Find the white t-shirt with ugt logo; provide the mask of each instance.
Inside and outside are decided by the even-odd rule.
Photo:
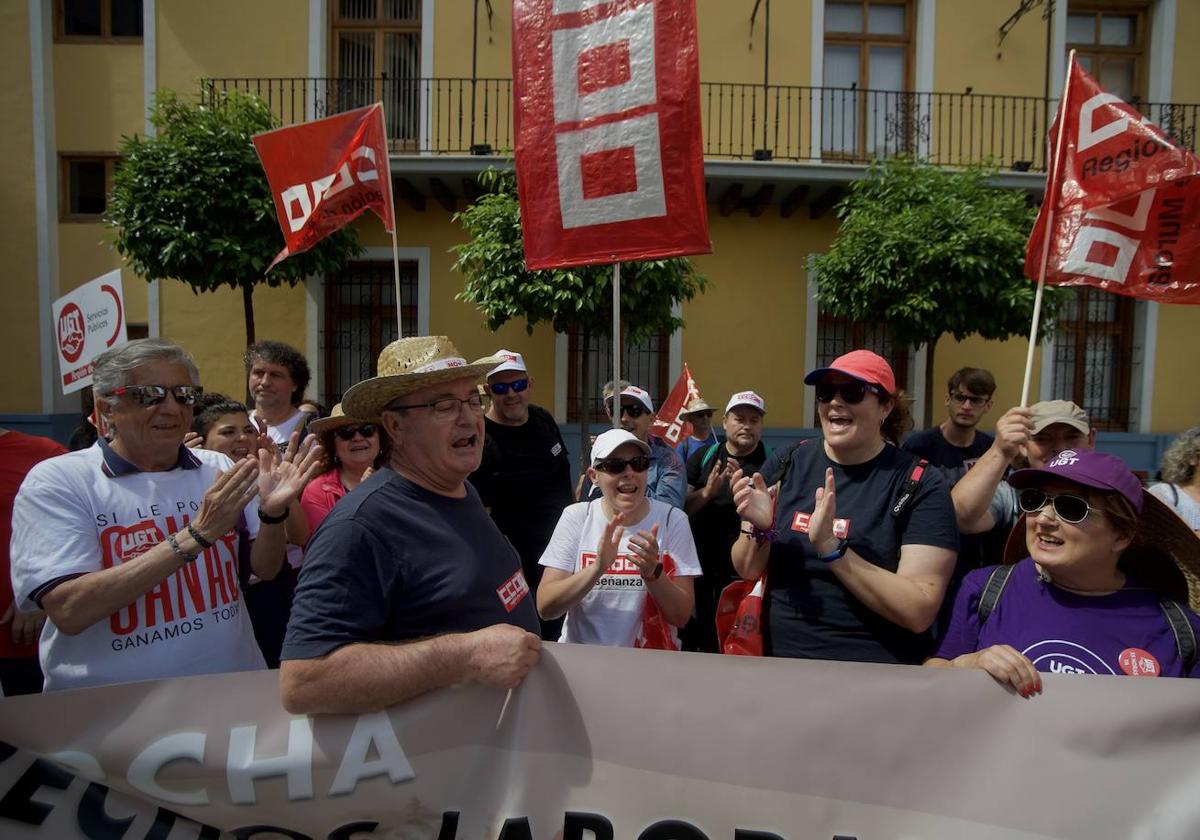
[[[27,475],[13,503],[12,578],[19,607],[35,608],[30,596],[55,579],[100,571],[135,559],[181,530],[197,515],[203,495],[220,471],[233,467],[224,454],[198,449],[191,452],[200,462],[199,468],[107,476],[102,470],[103,452],[100,445],[41,462]],[[198,557],[124,608],[71,637],[47,621],[40,640],[39,650],[46,691],[179,676],[263,669],[265,665],[241,597],[238,571],[239,533],[231,529]],[[252,501],[243,517],[248,540],[257,535],[256,505]]]

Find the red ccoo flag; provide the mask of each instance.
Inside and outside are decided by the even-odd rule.
[[[389,232],[394,230],[394,216],[382,104],[376,104],[327,118],[255,135],[252,140],[267,175],[286,245],[267,270],[290,256],[307,250],[369,209],[381,219]]]
[[[1105,91],[1075,62],[1070,63],[1067,92],[1051,130],[1052,139],[1058,136],[1059,120],[1066,119],[1055,181],[1047,184],[1047,194],[1027,245],[1025,274],[1037,280],[1050,214],[1054,223],[1044,281],[1052,285],[1089,285],[1124,295],[1165,302],[1200,304],[1200,160],[1126,103]]]
[[[670,393],[660,408],[649,430],[649,434],[663,439],[672,446],[676,446],[684,439],[692,434],[692,424],[683,420],[681,415],[692,400],[700,397],[700,392],[685,362],[682,371]]]

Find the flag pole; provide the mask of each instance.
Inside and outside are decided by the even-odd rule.
[[[1043,299],[1050,243],[1054,232],[1055,205],[1057,198],[1060,166],[1063,148],[1063,137],[1066,120],[1065,116],[1072,70],[1075,60],[1075,50],[1070,50],[1065,82],[1058,109],[1058,128],[1053,162],[1043,201],[1050,202],[1043,234],[1042,250],[1024,376],[1020,406],[1028,408],[1034,356]]]
[[[620,407],[620,389],[616,386],[620,379],[621,334],[620,329],[620,262],[614,259],[613,268],[613,320],[612,339],[613,369],[612,420],[614,429],[620,427],[621,412]]]
[[[396,226],[394,220],[395,211],[393,206],[393,222],[391,232],[393,264],[394,269],[395,301],[397,325],[397,338],[403,338],[402,310],[401,285]]]

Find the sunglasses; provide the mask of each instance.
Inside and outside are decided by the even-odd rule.
[[[838,384],[827,382],[821,382],[816,385],[815,392],[817,401],[823,403],[830,403],[838,394],[844,403],[854,405],[861,403],[868,392],[881,396],[885,393],[879,386],[855,380],[850,382]]]
[[[164,402],[169,392],[180,406],[194,407],[203,392],[202,386],[186,385],[168,386],[152,385],[121,386],[109,392],[110,396],[129,395],[140,407],[151,407]]]
[[[620,409],[622,415],[627,415],[635,420],[646,414],[650,413],[642,403],[635,402],[627,404],[622,403]],[[611,401],[605,401],[606,411],[611,415]]]
[[[597,461],[593,466],[597,471],[613,475],[618,475],[624,472],[627,466],[632,468],[635,473],[647,472],[650,464],[650,458],[644,454],[627,459],[619,458],[610,458]]]
[[[529,378],[524,378],[506,382],[498,382],[487,386],[494,395],[506,395],[510,390],[514,393],[520,393],[526,390],[529,385]]]
[[[1034,514],[1043,510],[1047,503],[1051,504],[1057,518],[1064,522],[1075,524],[1081,523],[1092,511],[1103,515],[1104,511],[1090,506],[1084,498],[1072,495],[1051,495],[1038,488],[1027,488],[1020,491],[1018,498],[1018,504],[1025,513]]]
[[[343,426],[333,430],[337,437],[344,441],[351,441],[356,435],[360,435],[364,438],[369,438],[375,435],[377,430],[376,424],[368,423],[357,426]]]

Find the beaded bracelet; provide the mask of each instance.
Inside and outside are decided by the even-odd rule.
[[[187,523],[186,529],[195,542],[203,549],[207,549],[212,547],[213,543],[203,536],[201,532],[191,523]]]
[[[751,528],[748,532],[743,528],[742,532],[755,541],[757,546],[760,548],[767,543],[773,543],[778,538],[778,530],[773,527],[766,529],[760,529],[755,525],[751,524]]]
[[[190,553],[183,550],[180,546],[174,534],[167,535],[167,542],[176,555],[188,563],[194,562],[198,557],[198,553]]]

